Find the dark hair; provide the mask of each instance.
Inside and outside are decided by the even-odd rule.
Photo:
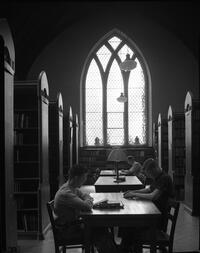
[[[135,159],[135,157],[131,155],[130,155],[126,158],[129,160],[130,159],[131,160]]]
[[[71,179],[75,177],[76,176],[80,177],[81,176],[84,174],[88,173],[88,169],[86,167],[78,165],[79,164],[76,164],[74,165],[69,169],[68,174],[69,178]]]
[[[149,158],[145,160],[143,164],[143,170],[146,171],[152,171],[153,169],[158,167],[158,165],[157,161],[152,158]]]

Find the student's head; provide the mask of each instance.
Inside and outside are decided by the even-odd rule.
[[[149,158],[145,160],[143,164],[143,170],[147,176],[147,177],[151,178],[155,178],[160,172],[161,170],[156,160],[152,158]]]
[[[73,165],[69,170],[68,175],[69,181],[73,182],[73,185],[74,183],[76,187],[80,187],[86,180],[87,179],[88,169],[82,166],[78,165]]]
[[[135,157],[130,155],[130,156],[127,157],[128,164],[132,165],[134,163],[135,159]]]

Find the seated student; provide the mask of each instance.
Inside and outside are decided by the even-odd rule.
[[[146,178],[142,170],[142,165],[138,162],[136,161],[134,156],[128,156],[127,159],[129,165],[131,165],[131,167],[127,170],[121,170],[121,174],[125,175],[129,175],[136,176],[144,183]]]
[[[79,217],[80,211],[90,211],[93,206],[93,198],[89,194],[85,194],[79,189],[83,184],[86,180],[87,176],[87,169],[81,166],[75,165],[69,171],[68,181],[62,185],[55,195],[54,202],[54,212],[55,222],[57,227],[60,232],[60,236],[64,241],[66,237],[67,238],[74,238],[72,237],[84,238],[84,225]],[[97,249],[99,253],[114,253],[118,252],[115,244],[112,237],[107,228],[96,228],[93,232],[93,242]]]
[[[152,184],[145,188],[138,190],[132,191],[128,191],[124,193],[124,198],[130,199],[133,198],[139,198],[143,199],[152,200],[159,210],[161,211],[162,215],[160,222],[158,225],[159,229],[166,230],[167,220],[167,211],[168,199],[174,197],[174,190],[173,183],[171,177],[162,170],[158,165],[157,161],[151,158],[150,158],[145,161],[143,165],[144,171],[147,176],[152,179]],[[136,235],[145,231],[141,229],[140,230],[132,228],[131,229],[125,228],[127,229],[122,229],[121,233],[122,239],[121,245],[121,249],[123,249],[123,252],[130,248],[131,244],[134,244],[134,233],[136,237]],[[136,251],[138,250],[136,247]]]

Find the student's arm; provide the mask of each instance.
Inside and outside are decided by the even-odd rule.
[[[120,171],[120,175],[127,175],[128,171],[129,170],[125,170],[123,169],[121,170]]]
[[[89,194],[85,193],[84,193],[79,189],[77,189],[77,195],[83,200],[87,200],[88,199],[93,200],[93,199]]]
[[[127,175],[131,175],[136,176],[141,170],[141,165],[138,163],[135,164],[135,165],[130,168],[127,172]]]
[[[124,196],[125,198],[129,198],[134,197],[132,196],[136,193],[150,193],[151,192],[150,187],[150,186],[137,190],[131,190],[124,192]]]
[[[70,197],[65,201],[68,201],[68,206],[70,206],[75,209],[83,211],[90,211],[92,209],[93,205],[93,200],[90,196],[90,198],[81,199],[78,195],[74,194],[70,194]]]
[[[151,200],[155,200],[159,197],[161,193],[159,189],[156,189],[151,192],[131,192],[131,194],[128,194],[123,197],[127,198],[135,198],[133,197],[144,199]]]

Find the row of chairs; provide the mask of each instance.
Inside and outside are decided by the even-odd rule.
[[[157,230],[156,237],[156,242],[157,248],[163,251],[171,253],[173,252],[173,246],[175,230],[178,215],[180,204],[178,201],[174,200],[169,200],[168,219],[168,224],[166,230],[166,231]],[[47,208],[52,228],[54,240],[55,248],[55,253],[61,253],[59,252],[66,253],[67,248],[68,249],[75,248],[80,248],[84,249],[84,242],[79,240],[80,241],[70,239],[70,237],[68,241],[62,241],[59,237],[56,228],[53,215],[54,201],[54,200],[51,201],[47,203]],[[142,238],[137,238],[137,243],[143,248],[150,248],[151,242],[148,238],[140,237]],[[94,252],[93,246],[92,248],[92,252]]]

